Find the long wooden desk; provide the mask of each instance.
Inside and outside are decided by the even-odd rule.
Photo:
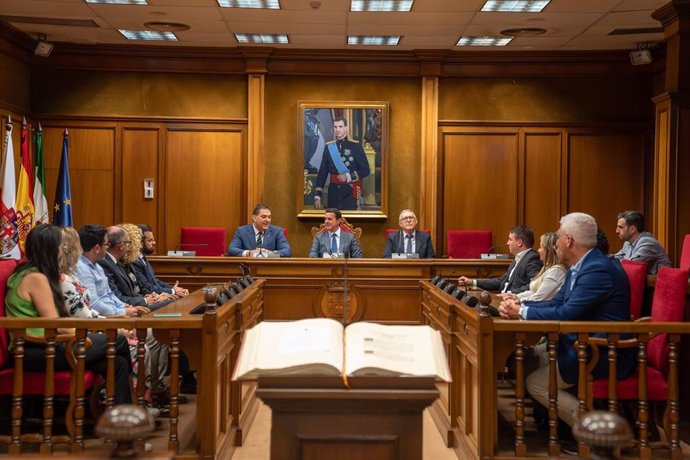
[[[264,279],[264,317],[268,320],[293,320],[314,317],[329,317],[341,319],[343,314],[343,298],[348,297],[348,322],[363,320],[394,324],[420,324],[422,320],[419,280],[432,278],[437,275],[455,279],[463,275],[475,277],[495,276],[504,273],[510,260],[414,259],[410,260],[388,259],[325,259],[293,258],[267,259],[225,257],[151,257],[150,261],[159,277],[172,284],[178,279],[182,286],[192,289],[200,288],[207,283],[219,283],[233,280],[242,274],[241,264],[246,265],[254,277]]]

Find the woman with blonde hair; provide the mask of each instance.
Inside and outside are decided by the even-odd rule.
[[[502,299],[515,299],[519,302],[524,301],[539,301],[552,299],[557,293],[564,283],[567,269],[562,265],[558,263],[558,259],[555,248],[558,235],[556,232],[547,232],[542,235],[540,239],[540,245],[538,252],[543,263],[543,267],[539,273],[531,280],[529,289],[516,295],[511,293],[501,294]]]
[[[61,250],[59,256],[60,284],[66,308],[70,316],[88,318],[96,318],[100,316],[96,311],[90,308],[90,294],[87,288],[81,284],[74,274],[74,270],[79,259],[83,252],[81,246],[78,232],[73,227],[61,227],[62,241]]]

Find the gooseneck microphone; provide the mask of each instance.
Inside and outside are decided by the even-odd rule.
[[[495,249],[503,247],[507,247],[509,245],[505,244],[502,244],[498,245],[492,246],[488,249],[487,254],[492,254]]]
[[[349,248],[348,251],[343,251],[344,256],[343,273],[343,326],[346,327],[348,318],[348,305],[349,301],[348,290],[348,270]]]

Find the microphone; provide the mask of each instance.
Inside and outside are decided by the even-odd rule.
[[[460,300],[468,306],[474,308],[479,302],[477,298],[469,294],[465,293],[465,295]]]
[[[239,266],[242,271],[243,276],[247,276],[247,275],[251,276],[251,267],[243,263],[240,263]]]
[[[489,248],[487,253],[484,253],[480,254],[480,258],[483,259],[508,259],[510,255],[506,254],[496,254],[492,251],[498,248],[506,247],[509,245],[505,244],[499,244],[501,245],[496,245],[492,246]]]
[[[349,248],[348,251],[343,253],[344,257],[343,272],[343,326],[346,327],[347,325],[348,303],[348,270]]]

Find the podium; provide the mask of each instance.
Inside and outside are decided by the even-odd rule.
[[[423,410],[434,402],[439,395],[432,378],[384,377],[353,377],[349,379],[350,389],[345,388],[342,379],[338,377],[325,377],[302,376],[298,377],[259,377],[256,395],[272,409],[272,419],[270,460],[313,460],[327,458],[331,460],[351,460],[376,458],[382,460],[420,460],[422,456],[422,434]]]

